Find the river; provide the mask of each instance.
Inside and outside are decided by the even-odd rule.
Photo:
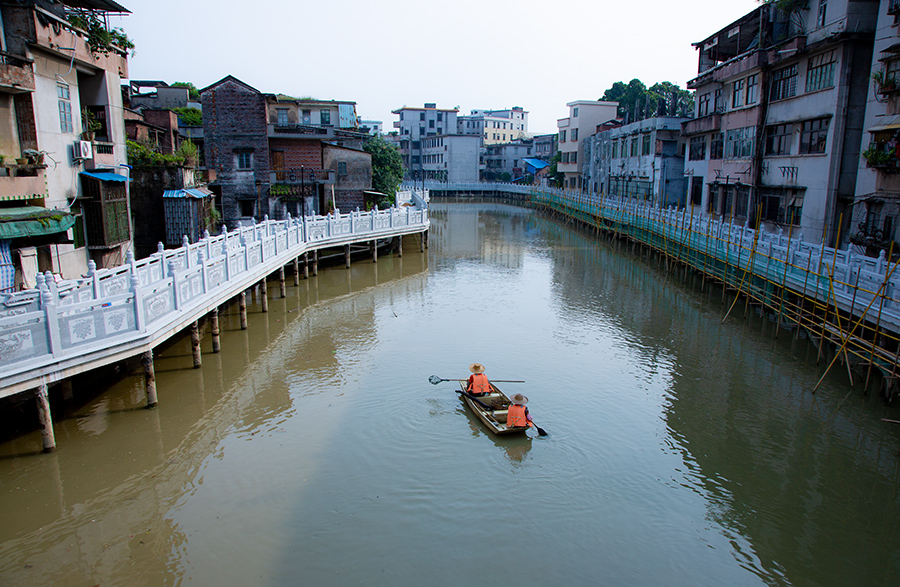
[[[212,354],[210,335],[203,336],[203,368],[193,369],[188,335],[155,349],[159,407],[148,411],[141,373],[123,365],[109,384],[88,376],[75,381],[74,399],[52,394],[58,452],[42,456],[40,434],[33,427],[0,442],[0,585],[466,585],[495,583],[541,585],[889,585],[899,576],[900,427],[880,419],[900,419],[897,409],[848,385],[846,370],[835,369],[812,394],[825,365],[816,365],[816,348],[757,316],[744,319],[742,302],[727,320],[719,289],[699,291],[699,280],[666,270],[660,260],[520,207],[497,204],[434,203],[428,251],[408,237],[404,253],[324,269],[279,299],[277,285],[269,287],[269,313],[262,313],[254,295],[248,331],[240,330],[236,305],[222,310],[222,353]],[[496,438],[463,407],[452,381],[431,386],[427,377],[463,378],[476,360],[491,378],[525,380],[500,387],[527,395],[534,421],[550,435]],[[34,402],[4,408],[33,423]]]

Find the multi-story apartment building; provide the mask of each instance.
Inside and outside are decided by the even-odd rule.
[[[898,242],[898,219],[900,215],[900,121],[900,27],[900,0],[882,0],[879,7],[869,87],[864,128],[867,132],[862,144],[863,154],[857,179],[852,218],[847,235],[853,243],[873,254],[875,249],[890,249],[890,242]],[[895,245],[893,251],[900,251]]]
[[[685,118],[667,117],[655,117],[624,125],[617,122],[601,125],[599,132],[585,139],[585,158],[583,184],[585,190],[595,193],[619,195],[650,202],[659,207],[684,206],[686,198],[686,190],[684,173],[684,142],[681,135],[681,125]]]
[[[533,156],[545,162],[550,162],[557,151],[558,141],[558,134],[544,134],[542,135],[537,135],[533,137]]]
[[[484,146],[529,138],[528,129],[528,112],[517,106],[510,109],[498,110],[472,110],[470,115],[457,117],[457,133],[482,136]]]
[[[367,129],[367,132],[374,136],[383,134],[383,121],[379,120],[360,120],[359,123],[360,130]]]
[[[558,149],[560,153],[561,159],[557,166],[557,173],[564,176],[563,187],[570,189],[582,189],[583,150],[582,146],[584,138],[595,133],[597,126],[605,122],[616,118],[618,104],[614,102],[580,100],[568,103],[569,116],[558,120]]]
[[[426,103],[423,108],[404,107],[391,112],[398,115],[399,120],[394,121],[394,128],[399,129],[398,135],[393,138],[399,147],[405,172],[407,178],[422,177],[424,172],[422,140],[427,137],[435,137],[441,135],[456,133],[458,109],[438,109],[435,103]]]
[[[533,156],[533,144],[531,140],[517,140],[501,144],[483,145],[482,152],[483,169],[481,177],[484,181],[513,181],[522,177],[526,174],[526,159]]]
[[[342,129],[345,125],[356,128],[355,108],[352,102],[329,102],[298,100],[280,95],[263,93],[231,76],[201,90],[207,167],[217,176],[208,186],[217,196],[224,220],[228,226],[260,219],[265,215],[279,219],[288,213],[295,215],[329,212],[334,206],[345,211],[365,207],[365,192],[371,190],[371,156],[361,150],[368,134]]]
[[[453,134],[422,138],[422,158],[423,174],[413,176],[413,179],[424,179],[451,182],[477,182],[479,178],[479,154],[481,143],[479,136]]]
[[[696,118],[681,125],[689,144],[685,172],[690,178],[690,201],[711,214],[753,224],[758,216],[762,225],[772,230],[794,224],[794,231],[813,241],[824,239],[834,245],[840,217],[848,225],[857,174],[878,2],[818,0],[787,15],[774,4],[765,4],[698,43],[699,59],[698,76],[687,84],[695,93]]]
[[[128,77],[127,39],[116,33],[110,41],[91,47],[87,28],[105,27],[106,13],[128,13],[127,9],[111,1],[46,2],[24,1],[0,4],[0,154],[4,155],[0,170],[0,266],[0,289],[34,286],[36,271],[49,271],[69,279],[85,274],[92,259],[101,267],[121,263],[131,244],[132,222],[130,213],[127,163],[120,77]]]

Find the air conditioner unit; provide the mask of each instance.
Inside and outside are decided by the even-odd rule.
[[[75,141],[73,144],[73,157],[76,159],[93,159],[93,154],[92,143],[89,141]]]

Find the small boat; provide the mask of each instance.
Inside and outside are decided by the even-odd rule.
[[[462,391],[461,396],[463,400],[476,416],[494,433],[499,435],[523,433],[528,430],[529,426],[517,427],[506,427],[508,408],[511,403],[508,397],[491,382],[492,393],[483,396],[471,397],[466,393],[466,380],[461,380],[460,385]]]

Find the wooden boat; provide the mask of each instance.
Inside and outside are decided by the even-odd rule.
[[[506,427],[508,408],[511,403],[508,397],[491,382],[492,393],[483,396],[471,397],[466,394],[466,381],[464,380],[459,382],[462,392],[460,396],[466,404],[479,419],[494,433],[500,435],[524,433],[530,427]]]

